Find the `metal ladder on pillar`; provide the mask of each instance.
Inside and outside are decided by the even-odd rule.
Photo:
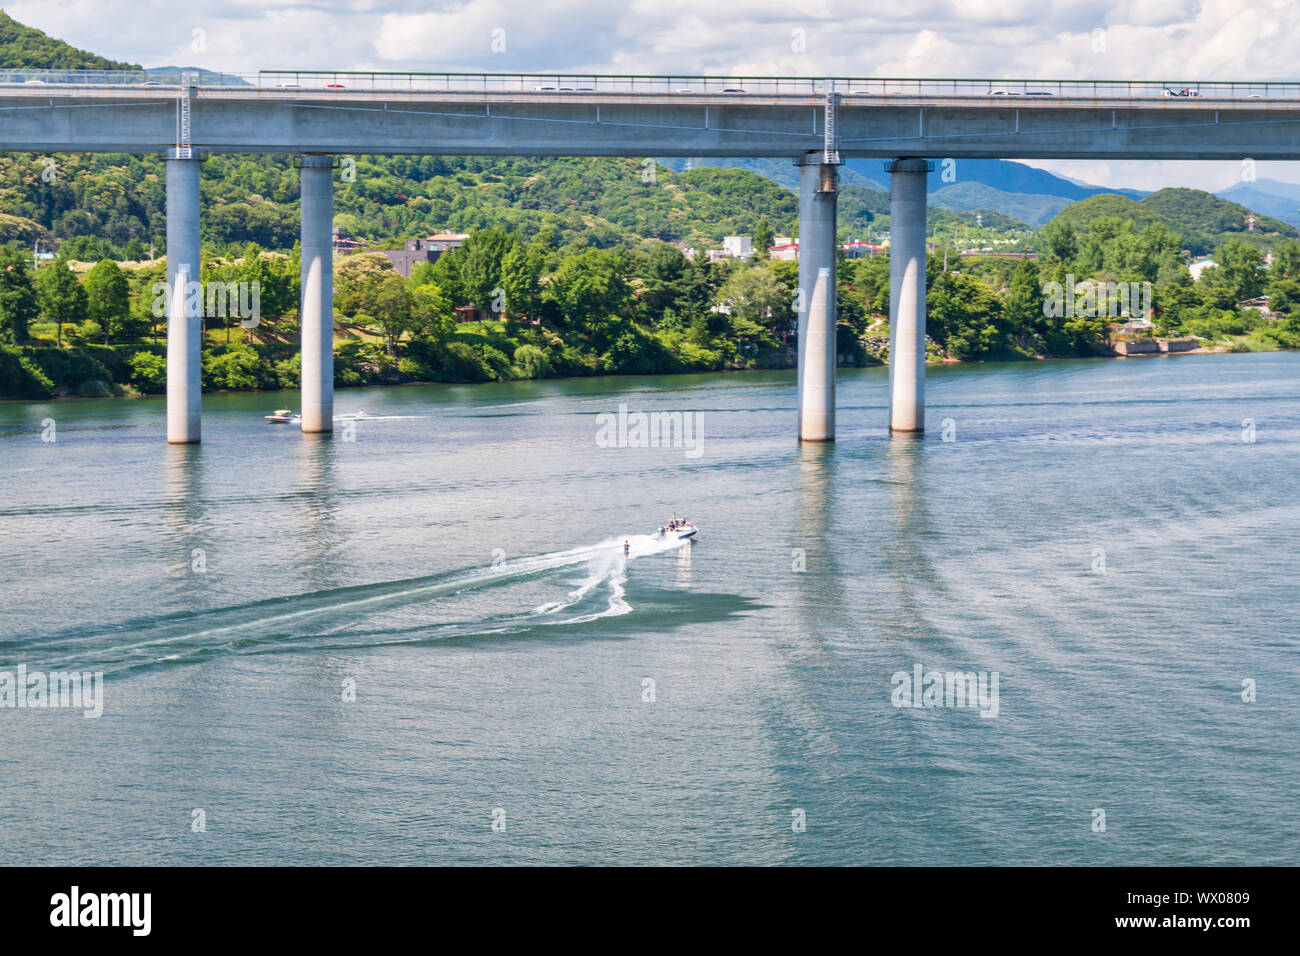
[[[837,116],[840,94],[832,90],[833,82],[828,79],[824,110],[824,150],[823,165],[839,165],[841,161],[839,155],[839,140]]]
[[[182,159],[189,159],[193,158],[191,134],[192,93],[194,89],[193,74],[183,70],[180,75],[180,89],[177,114],[177,132],[175,154],[175,158]]]

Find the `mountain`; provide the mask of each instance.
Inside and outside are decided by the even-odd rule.
[[[1262,179],[1248,183],[1240,183],[1214,194],[1219,197],[1239,204],[1259,214],[1276,218],[1289,224],[1295,223],[1300,215],[1300,186],[1269,179]]]
[[[1061,220],[1070,222],[1076,232],[1085,233],[1089,231],[1094,220],[1104,217],[1116,217],[1132,221],[1138,229],[1157,223],[1175,228],[1174,222],[1158,211],[1143,206],[1141,202],[1128,197],[1115,194],[1103,193],[1075,202],[1061,211],[1053,221]]]
[[[1257,216],[1254,231],[1248,230],[1249,208],[1200,190],[1173,187],[1160,190],[1138,201],[1114,194],[1100,194],[1067,206],[1053,221],[1068,222],[1076,233],[1087,233],[1098,218],[1106,217],[1130,220],[1138,231],[1154,224],[1162,225],[1180,234],[1184,245],[1194,253],[1208,253],[1228,238],[1242,238],[1262,244],[1293,235],[1294,230],[1285,223],[1266,216]]]
[[[1006,194],[1049,196],[1075,201],[1102,193],[1115,193],[1139,200],[1146,193],[1128,189],[1112,189],[1081,183],[1013,161],[994,159],[958,159],[945,168],[943,159],[935,159],[936,171],[928,177],[927,189],[932,194],[958,184],[978,184]],[[693,158],[689,159],[660,159],[662,164],[676,170],[706,166],[752,170],[792,189],[798,186],[798,170],[788,159],[727,159]],[[885,161],[880,159],[847,158],[840,170],[842,182],[847,185],[858,185],[888,192],[889,175],[885,170]]]
[[[936,171],[929,177],[928,190],[932,193],[956,183],[977,183],[1003,192],[1016,194],[1053,196],[1075,201],[1103,193],[1112,193],[1134,199],[1141,199],[1146,193],[1130,189],[1114,189],[1085,184],[1015,161],[995,159],[957,159],[945,170],[944,160],[936,160]],[[952,178],[945,180],[945,171]],[[870,161],[855,160],[849,162],[854,163]]]
[[[165,66],[146,68],[144,72],[151,77],[167,83],[179,83],[181,73],[198,74],[203,81],[211,82],[220,77],[223,84],[229,86],[252,86],[246,80],[231,74],[223,74],[216,71],[195,67]]]
[[[73,47],[42,32],[19,23],[0,10],[0,69],[119,70],[140,70],[138,65],[110,60]]]
[[[799,169],[787,158],[733,159],[714,159],[669,157],[656,159],[659,164],[678,172],[704,167],[748,170],[759,174],[788,189],[797,190],[799,185]],[[880,182],[846,166],[841,168],[840,175],[841,184],[845,186],[858,186],[887,191],[887,187]]]
[[[1248,221],[1251,211],[1247,207],[1200,190],[1181,188],[1164,188],[1142,199],[1141,204],[1163,214],[1183,228],[1210,235],[1248,231]],[[1257,216],[1254,232],[1280,234],[1294,231],[1287,223],[1267,216]]]
[[[1063,209],[1071,204],[1071,200],[1059,196],[1008,192],[975,182],[961,182],[945,186],[932,192],[929,197],[931,205],[956,210],[997,210],[1007,216],[1033,226],[1039,226],[1050,220]]]
[[[939,159],[927,183],[932,206],[963,212],[984,212],[985,222],[1003,217],[1016,221],[1016,225],[1041,226],[1072,202],[1101,194],[1117,194],[1136,200],[1141,199],[1146,193],[1129,189],[1112,190],[1063,177],[1013,161],[992,159],[961,159],[944,166],[947,161]],[[678,170],[703,166],[751,170],[793,190],[798,188],[798,171],[788,159],[660,159],[665,166]],[[882,159],[846,159],[840,171],[843,186],[858,186],[888,193],[889,176]]]

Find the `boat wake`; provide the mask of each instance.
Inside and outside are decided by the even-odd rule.
[[[489,565],[425,577],[331,589],[194,612],[183,612],[123,622],[106,629],[77,628],[46,636],[0,639],[0,668],[22,661],[32,668],[101,670],[108,673],[180,662],[198,662],[226,654],[277,653],[418,643],[525,632],[537,627],[583,624],[632,612],[625,589],[628,562],[690,545],[687,540],[664,540],[651,535],[627,535],[572,549],[512,559],[501,558]],[[526,591],[548,590],[562,582],[566,595],[519,612],[517,596],[504,589],[513,584]],[[558,583],[547,579],[561,574]]]

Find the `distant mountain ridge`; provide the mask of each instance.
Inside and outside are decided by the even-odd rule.
[[[1014,161],[995,159],[956,159],[949,163],[941,158],[935,160],[936,169],[928,178],[927,186],[932,206],[966,212],[981,210],[993,211],[1031,226],[1043,225],[1071,203],[1096,195],[1111,193],[1139,201],[1146,193],[1133,189],[1112,189],[1083,183]],[[787,159],[695,159],[665,159],[659,161],[673,169],[704,166],[749,169],[791,189],[798,188],[798,169]],[[888,192],[889,177],[882,159],[847,159],[841,169],[842,184]]]
[[[931,205],[958,210],[971,210],[992,209],[1032,226],[1039,226],[1049,221],[1063,209],[1071,204],[1071,200],[1061,196],[1007,192],[976,182],[958,182],[931,192],[929,198]]]
[[[1242,182],[1214,194],[1219,197],[1242,205],[1257,213],[1276,218],[1295,228],[1295,223],[1300,220],[1300,186],[1269,179],[1261,179],[1251,182]]]
[[[197,67],[164,66],[146,68],[144,72],[152,78],[173,83],[179,82],[182,73],[197,74],[201,80],[211,81],[219,77],[224,85],[233,86],[252,86],[245,80],[237,76]]]

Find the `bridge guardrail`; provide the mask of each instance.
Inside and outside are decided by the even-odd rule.
[[[851,99],[855,96],[988,97],[1026,101],[1041,97],[1068,97],[1096,99],[1300,99],[1300,81],[1229,82],[902,78],[830,78],[755,76],[722,77],[651,75],[531,74],[274,70],[251,72],[168,71],[164,72],[0,69],[0,87],[43,88],[155,88],[176,91],[184,84],[204,88],[248,88],[274,90],[322,90],[332,92],[438,92],[670,94],[683,96],[704,94],[819,95],[835,92]]]

